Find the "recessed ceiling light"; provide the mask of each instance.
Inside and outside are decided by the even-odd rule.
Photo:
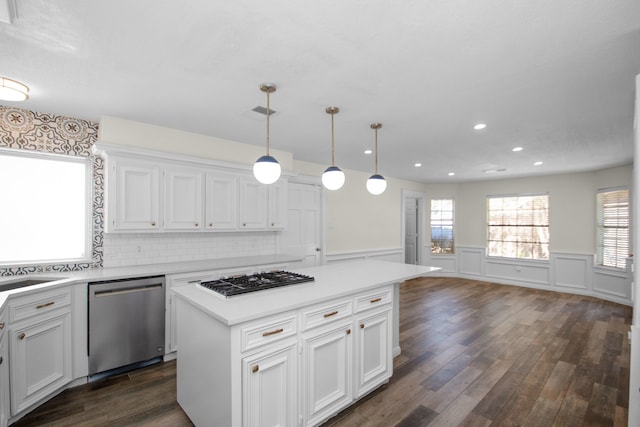
[[[414,167],[418,168],[416,167],[420,167],[423,165],[420,163],[416,163],[415,162]]]
[[[369,155],[372,154],[372,150],[368,149],[364,151],[364,155],[365,154]]]
[[[454,176],[455,174],[455,172],[450,172],[449,171],[448,176]]]
[[[480,130],[485,129],[487,125],[484,123],[477,123],[474,127],[475,130]]]
[[[483,170],[484,173],[488,174],[500,172],[505,172],[506,170],[506,168],[501,168],[499,169],[495,169]]]
[[[543,163],[542,161],[538,161],[534,163],[534,166],[539,166],[543,164]]]
[[[523,150],[523,147],[515,147],[511,150],[514,152],[518,152]]]

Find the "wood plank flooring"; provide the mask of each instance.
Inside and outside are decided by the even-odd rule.
[[[380,426],[418,427],[429,426],[627,426],[630,346],[627,335],[631,319],[632,308],[591,298],[461,279],[441,278],[421,278],[403,283],[400,292],[400,321],[402,354],[394,360],[394,375],[388,384],[325,423],[323,427]],[[175,394],[175,362],[169,362],[65,391],[18,422],[13,426],[192,426],[190,422],[177,404]]]

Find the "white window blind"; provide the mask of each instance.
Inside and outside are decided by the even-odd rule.
[[[85,260],[90,257],[90,203],[89,176],[90,166],[86,158],[45,154],[22,151],[0,150],[0,244],[0,265],[28,264]]]
[[[629,255],[629,194],[627,189],[618,189],[611,191],[604,190],[599,192],[597,196],[598,208],[598,225],[597,229],[598,251],[598,261],[599,265],[611,267],[622,268],[626,268],[626,260]]]
[[[431,201],[431,214],[430,218],[431,232],[431,250],[432,254],[454,254],[454,199],[435,199]]]
[[[487,252],[488,256],[544,260],[549,260],[549,195],[519,195],[504,197],[488,197],[488,239]]]

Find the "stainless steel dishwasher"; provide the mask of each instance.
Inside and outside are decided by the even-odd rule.
[[[164,354],[165,336],[165,276],[139,278],[88,283],[88,333],[89,375],[103,372],[154,359]]]

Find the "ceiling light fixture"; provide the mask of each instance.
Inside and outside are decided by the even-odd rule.
[[[475,130],[480,130],[485,129],[487,125],[484,123],[477,123],[474,127]]]
[[[256,179],[263,184],[271,184],[275,182],[279,179],[281,172],[281,167],[277,160],[269,154],[269,149],[270,101],[270,93],[276,92],[276,86],[272,84],[261,84],[259,89],[267,94],[266,129],[266,155],[260,157],[255,163],[253,167],[253,172]]]
[[[415,163],[414,166],[415,167],[417,168],[422,166],[422,164],[420,163]]]
[[[449,171],[448,176],[455,176],[455,172],[450,172]]]
[[[534,166],[539,166],[543,164],[543,162],[541,161],[536,161],[534,164]]]
[[[339,107],[327,107],[325,111],[331,115],[331,166],[326,169],[322,175],[322,182],[325,188],[329,190],[338,190],[344,185],[345,179],[345,175],[339,168],[335,166],[334,153],[334,115],[339,112]]]
[[[364,154],[369,155],[373,153],[373,151],[369,149],[368,149],[364,151]]]
[[[0,77],[0,100],[11,101],[23,101],[28,99],[29,88],[25,85],[17,81],[4,77]]]
[[[515,147],[511,150],[514,152],[518,152],[523,150],[523,147]]]
[[[386,190],[387,184],[386,180],[383,176],[378,174],[378,129],[382,127],[382,124],[378,123],[373,123],[369,126],[375,130],[375,174],[370,177],[367,181],[366,185],[367,189],[371,194],[376,195],[382,194]]]

